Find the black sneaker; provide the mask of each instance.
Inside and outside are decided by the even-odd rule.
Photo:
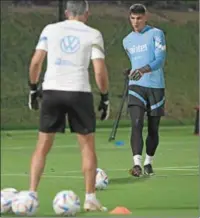
[[[154,175],[154,172],[151,164],[148,164],[144,166],[144,174],[150,176]]]
[[[129,173],[133,176],[137,177],[141,177],[142,175],[142,169],[139,165],[135,165],[134,167],[133,165],[133,168],[129,170]]]

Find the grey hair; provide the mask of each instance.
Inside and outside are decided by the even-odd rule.
[[[82,0],[83,1],[79,0],[69,0],[71,1],[67,1],[66,5],[66,9],[72,17],[73,16],[78,16],[82,15],[89,10],[89,6],[88,1]]]

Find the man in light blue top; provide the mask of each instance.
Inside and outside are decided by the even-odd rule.
[[[131,62],[131,69],[127,70],[125,74],[128,74],[129,80],[128,103],[132,124],[131,145],[133,157],[133,167],[130,171],[131,174],[138,177],[142,175],[142,164],[143,138],[142,133],[143,129],[144,117],[146,111],[148,118],[148,134],[146,140],[146,155],[144,163],[144,174],[149,175],[153,175],[152,161],[159,143],[159,135],[158,133],[161,116],[164,116],[165,90],[165,84],[163,68],[164,66],[166,55],[166,46],[165,37],[163,31],[157,28],[147,25],[147,10],[143,4],[135,4],[130,7],[130,21],[133,31],[123,39],[123,46]]]

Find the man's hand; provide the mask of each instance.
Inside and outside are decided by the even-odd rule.
[[[135,69],[137,70],[131,71],[130,70],[129,79],[137,81],[142,77],[144,73],[139,69]]]
[[[145,66],[138,69],[133,70],[129,69],[125,69],[123,73],[126,77],[127,75],[129,79],[132,80],[138,81],[144,74],[144,73],[148,73],[152,71],[149,65],[145,65]]]
[[[129,74],[129,79],[131,79],[137,81],[146,73],[148,73],[152,71],[151,67],[149,65],[145,65],[145,66],[138,69],[133,70],[133,71],[131,70]]]
[[[38,110],[39,108],[39,91],[37,89],[37,84],[29,84],[30,88],[29,96],[29,100],[28,105],[30,110]]]
[[[98,109],[98,111],[102,111],[101,116],[101,118],[99,119],[103,120],[107,120],[110,114],[110,105],[108,96],[108,92],[107,94],[101,94],[101,98],[100,103]]]

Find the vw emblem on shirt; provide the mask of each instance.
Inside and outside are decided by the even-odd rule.
[[[61,45],[61,50],[65,53],[73,53],[77,51],[78,51],[78,50],[80,47],[80,41],[78,37],[74,36],[65,36],[62,40],[61,38],[61,42],[60,47]]]

